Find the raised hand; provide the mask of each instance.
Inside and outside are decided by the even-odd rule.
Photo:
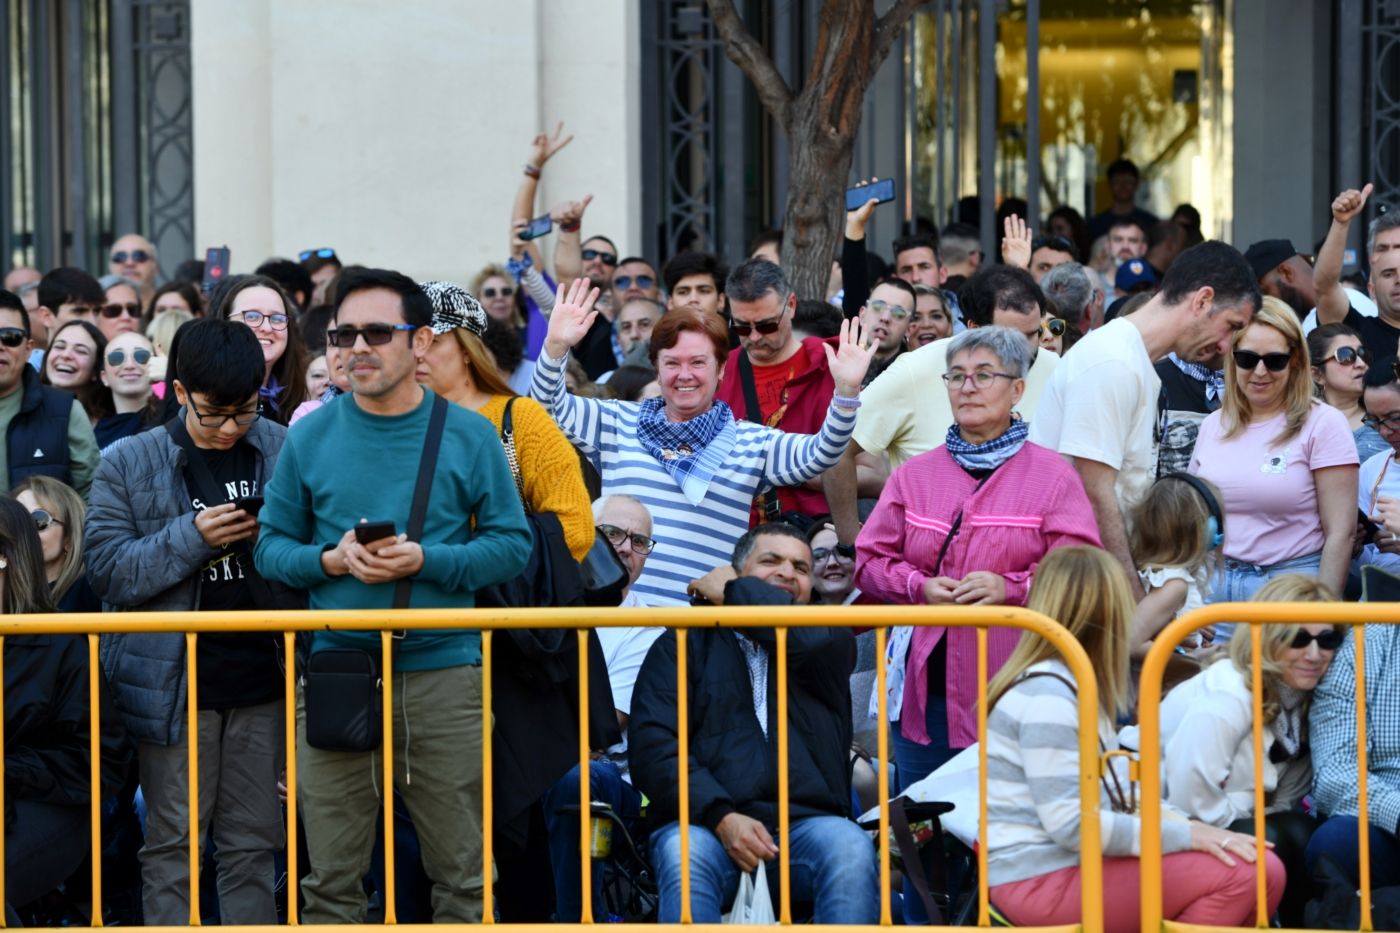
[[[586,335],[596,319],[598,311],[593,307],[601,292],[587,278],[578,278],[566,287],[563,283],[558,286],[554,308],[550,315],[544,350],[551,359],[561,359]]]
[[[561,120],[557,125],[555,133],[552,137],[542,133],[535,136],[532,142],[530,164],[537,168],[542,168],[549,159],[573,140],[573,135],[563,136],[564,126]]]
[[[512,233],[510,247],[510,256],[519,262],[525,254],[528,242],[519,236],[528,225],[530,220],[518,217],[512,224]]]
[[[587,208],[591,202],[593,196],[589,193],[580,201],[564,201],[554,207],[550,213],[554,222],[560,226],[572,225],[580,223]]]
[[[1004,236],[1001,249],[1003,264],[1025,269],[1030,267],[1032,237],[1028,227],[1023,218],[1013,214],[1007,217],[1004,222]]]
[[[875,209],[879,202],[872,197],[859,207],[854,210],[847,212],[845,232],[846,238],[853,240],[864,240],[865,229]],[[868,184],[873,185],[879,179],[872,177]],[[868,183],[861,183],[862,186]]]
[[[873,343],[867,345],[859,317],[843,320],[838,342],[839,349],[834,351],[828,343],[823,345],[837,395],[850,398],[857,395],[876,349]]]
[[[1342,192],[1332,202],[1331,209],[1334,220],[1342,224],[1348,224],[1360,213],[1373,190],[1373,184],[1368,183],[1360,191],[1349,189]]]

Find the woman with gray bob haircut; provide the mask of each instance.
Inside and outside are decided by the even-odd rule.
[[[947,350],[946,361],[950,371],[954,366],[954,359],[961,354],[972,354],[979,349],[990,351],[996,358],[1002,373],[1014,379],[1024,379],[1031,364],[1030,350],[1024,335],[1010,328],[997,326],[988,326],[968,329],[953,339]],[[945,374],[944,381],[951,385]],[[1009,409],[1006,417],[1011,418]],[[956,399],[953,405],[956,412]]]

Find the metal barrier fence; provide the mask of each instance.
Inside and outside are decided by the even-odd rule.
[[[1172,622],[1158,634],[1143,664],[1140,680],[1139,728],[1141,740],[1140,763],[1141,797],[1141,927],[1143,931],[1201,931],[1224,929],[1163,920],[1163,858],[1161,832],[1162,804],[1160,708],[1163,678],[1167,664],[1179,642],[1197,629],[1222,622],[1250,626],[1253,710],[1254,828],[1256,851],[1256,927],[1268,928],[1265,852],[1265,805],[1263,767],[1263,685],[1260,659],[1263,624],[1327,624],[1351,626],[1355,645],[1356,736],[1367,736],[1366,716],[1365,623],[1400,623],[1400,603],[1284,603],[1252,602],[1206,606]],[[1368,741],[1356,741],[1358,782],[1358,838],[1360,883],[1361,931],[1372,931],[1369,852],[1367,771]]]
[[[588,720],[587,627],[634,627],[640,623],[677,628],[677,684],[687,684],[686,631],[693,628],[754,626],[775,629],[779,810],[780,923],[791,924],[788,803],[787,634],[790,627],[875,627],[878,659],[884,658],[887,626],[903,625],[977,628],[979,772],[979,926],[990,926],[987,871],[986,694],[988,679],[987,628],[1014,628],[1039,634],[1056,648],[1078,682],[1081,811],[1095,813],[1099,805],[1098,703],[1095,676],[1083,648],[1062,626],[1042,615],[1014,607],[936,608],[833,606],[780,608],[687,608],[630,612],[581,609],[243,612],[79,614],[0,617],[0,659],[5,635],[58,634],[87,636],[89,651],[89,703],[98,697],[98,635],[140,632],[179,634],[186,638],[187,720],[190,838],[190,925],[200,925],[199,876],[202,856],[198,820],[197,635],[202,632],[283,632],[286,657],[294,657],[296,632],[332,629],[380,632],[383,679],[383,788],[393,788],[393,673],[390,669],[391,630],[469,628],[482,631],[483,841],[484,923],[493,923],[491,681],[491,644],[494,633],[510,629],[577,628],[579,642],[580,818],[582,925],[593,924],[589,832],[590,808]],[[285,684],[286,707],[288,907],[289,925],[298,925],[296,707],[294,665],[289,664]],[[1083,924],[1079,927],[1046,927],[1037,929],[1102,932],[1102,870],[1099,820],[1081,821]],[[90,708],[93,927],[102,926],[100,717]],[[891,926],[888,785],[881,773],[879,846],[880,926]],[[690,902],[688,768],[679,768],[682,923],[691,923]],[[383,793],[385,869],[384,923],[395,924],[394,823],[393,794]],[[678,762],[689,758],[688,690],[678,689]],[[879,722],[887,722],[884,664],[876,663]],[[886,728],[879,729],[878,758],[882,765],[890,760]],[[3,862],[0,858],[0,891],[4,891]],[[5,805],[0,780],[0,810]]]

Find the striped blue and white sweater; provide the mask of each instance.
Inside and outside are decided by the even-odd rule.
[[[987,734],[988,776],[988,881],[994,886],[1036,877],[1080,864],[1080,819],[1077,697],[1067,684],[1054,677],[1031,677],[1016,683],[1000,698],[988,716]],[[1106,794],[1101,793],[1099,815],[1103,854],[1107,857],[1140,855],[1140,822],[1138,815],[1114,812]],[[1162,831],[1164,854],[1190,849],[1190,824],[1183,819],[1168,816],[1169,810],[1164,804]],[[1074,675],[1058,660],[1033,664],[1027,672],[1048,671],[1074,682]],[[1111,750],[1119,746],[1108,717],[1100,716],[1099,733],[1104,748]],[[1121,775],[1122,787],[1127,788],[1126,775]]]
[[[602,477],[602,495],[627,494],[638,498],[650,509],[656,545],[632,591],[656,606],[688,605],[687,584],[730,560],[735,544],[747,529],[754,495],[770,486],[793,486],[818,476],[839,462],[854,427],[856,413],[831,406],[817,435],[790,434],[747,421],[736,421],[737,439],[724,471],[715,475],[699,504],[690,504],[676,481],[642,445],[637,435],[639,404],[577,397],[567,392],[564,385],[565,360],[554,360],[542,351],[537,361],[530,394],[548,409],[569,439],[590,458]]]

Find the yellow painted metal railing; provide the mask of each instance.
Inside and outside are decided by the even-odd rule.
[[[1160,705],[1163,675],[1174,649],[1187,636],[1203,626],[1225,623],[1251,626],[1252,658],[1260,658],[1263,624],[1331,624],[1352,626],[1355,649],[1358,799],[1361,930],[1372,931],[1368,817],[1365,640],[1365,623],[1400,623],[1400,604],[1294,603],[1250,602],[1207,606],[1174,621],[1158,634],[1142,666],[1139,713],[1142,793],[1141,922],[1143,931],[1204,931],[1216,928],[1164,920],[1161,824],[1161,736]],[[1256,928],[1268,928],[1265,852],[1265,805],[1263,767],[1263,689],[1261,664],[1252,663],[1254,791],[1254,825],[1256,852]]]
[[[1079,643],[1057,623],[1038,613],[1011,607],[936,608],[835,606],[827,607],[700,608],[634,611],[588,609],[214,612],[192,614],[144,613],[0,616],[0,637],[27,634],[68,634],[88,637],[90,703],[98,696],[98,638],[104,634],[162,631],[186,639],[187,716],[190,840],[190,925],[200,924],[199,875],[201,860],[198,796],[197,639],[201,632],[282,632],[287,658],[295,656],[295,632],[332,629],[380,632],[383,679],[383,788],[393,787],[391,630],[478,628],[482,632],[483,842],[484,923],[492,923],[492,688],[491,663],[493,634],[508,629],[559,628],[578,629],[581,888],[583,926],[593,925],[589,821],[591,816],[589,783],[587,628],[632,627],[642,623],[677,628],[677,684],[687,684],[686,630],[709,627],[768,627],[776,629],[779,825],[780,923],[791,924],[788,797],[787,634],[790,628],[825,626],[876,628],[877,658],[883,659],[889,625],[972,627],[977,629],[979,772],[979,926],[990,926],[987,873],[986,694],[988,679],[987,628],[998,627],[1034,632],[1054,645],[1078,683],[1081,809],[1088,815],[1099,810],[1098,690],[1090,662]],[[289,925],[297,925],[297,842],[296,691],[294,665],[289,664],[284,688],[288,803],[287,836]],[[1081,823],[1083,923],[1081,927],[1046,927],[1037,929],[1103,931],[1100,821],[1086,818]],[[870,931],[891,925],[888,787],[881,773],[879,850],[880,920]],[[679,768],[682,923],[690,923],[689,780],[687,768]],[[385,860],[384,923],[395,924],[394,819],[392,794],[385,793],[383,819]],[[91,711],[91,852],[101,853],[100,746],[99,715]],[[689,761],[688,690],[677,689],[679,762]],[[100,856],[92,860],[93,927],[102,926],[102,869]],[[887,721],[884,665],[876,664],[880,723]],[[890,760],[886,728],[879,729],[878,758],[882,765]],[[651,926],[614,924],[623,933]],[[0,892],[3,888],[3,862],[0,858]]]

